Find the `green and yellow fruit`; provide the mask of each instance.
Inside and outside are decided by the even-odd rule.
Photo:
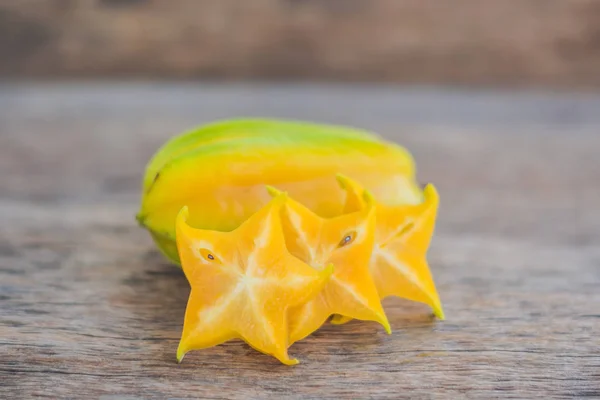
[[[188,224],[195,228],[223,231],[233,231],[270,200],[264,185],[275,186],[323,217],[330,217],[343,214],[344,198],[336,179],[337,174],[346,175],[368,189],[380,203],[388,205],[419,204],[422,200],[422,193],[415,181],[415,169],[412,157],[406,150],[371,133],[347,127],[278,120],[254,119],[243,119],[218,122],[188,131],[166,143],[154,156],[148,165],[144,176],[141,208],[137,216],[139,223],[147,229],[162,252],[173,262],[180,263],[175,242],[175,220],[181,208],[188,205],[190,218]]]

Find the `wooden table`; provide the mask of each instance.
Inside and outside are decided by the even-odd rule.
[[[501,94],[313,86],[123,85],[1,85],[0,91],[0,398],[199,398],[501,398],[600,397],[600,98],[581,95]],[[342,327],[328,325],[290,350],[302,363],[289,368],[237,341],[188,355],[180,366],[174,359],[189,289],[183,274],[157,254],[148,235],[134,223],[144,163],[165,139],[183,129],[218,118],[242,115],[277,116],[346,123],[373,129],[409,147],[418,162],[420,181],[436,183],[442,199],[439,222],[429,257],[448,320],[435,321],[426,307],[397,300],[384,302],[394,331],[389,337],[374,324],[353,322]]]

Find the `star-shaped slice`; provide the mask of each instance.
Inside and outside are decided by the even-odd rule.
[[[379,322],[391,334],[390,326],[380,301],[376,287],[369,271],[369,262],[374,242],[375,214],[373,207],[369,206],[372,202],[371,196],[365,193],[364,200],[367,206],[358,211],[331,218],[322,218],[295,200],[288,198],[282,209],[283,228],[289,252],[310,265],[317,271],[321,271],[328,265],[333,265],[334,269],[332,277],[321,292],[313,299],[298,307],[291,309],[289,314],[290,332],[290,344],[302,339],[314,332],[333,314],[339,314],[357,319]],[[269,188],[271,195],[280,195],[276,189]],[[351,186],[346,190],[354,190]]]
[[[415,205],[387,206],[376,202],[376,224],[375,243],[371,260],[370,269],[381,298],[395,296],[427,304],[432,308],[435,315],[440,319],[444,319],[444,313],[441,304],[426,258],[427,253],[434,230],[439,200],[438,194],[433,184],[428,184],[424,190],[424,200],[421,204]],[[363,209],[369,205],[359,196],[347,196],[344,212],[349,212]],[[352,186],[356,189],[349,193],[361,193],[362,188],[355,182],[347,178],[341,177],[347,184]],[[331,322],[335,324],[339,324],[349,321],[349,318],[336,315]]]
[[[176,240],[184,272],[191,286],[191,292],[186,311],[182,336],[177,352],[179,363],[188,351],[211,347],[236,338],[242,339],[255,349],[266,354],[272,355],[285,364],[291,365],[299,362],[288,356],[289,339],[287,315],[290,307],[298,306],[310,300],[322,290],[332,273],[332,267],[316,270],[288,252],[282,230],[280,211],[288,196],[283,194],[273,199],[236,229],[230,232],[209,231],[192,228],[186,222],[188,215],[187,207],[182,209],[176,220]]]

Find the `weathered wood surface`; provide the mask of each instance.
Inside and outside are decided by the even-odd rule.
[[[567,398],[600,397],[600,99],[565,95],[548,99],[534,95],[492,97],[475,93],[396,92],[389,90],[334,88],[178,86],[115,86],[104,87],[0,86],[0,398],[221,398]],[[168,136],[190,126],[223,116],[268,115],[350,123],[377,130],[409,147],[418,161],[420,179],[437,183],[442,199],[439,223],[429,258],[447,314],[447,322],[434,321],[426,308],[400,301],[385,301],[394,333],[388,337],[375,324],[353,322],[342,327],[328,326],[290,349],[302,364],[289,368],[237,341],[188,355],[180,366],[174,359],[189,288],[181,272],[158,256],[147,234],[133,223],[144,162]]]
[[[412,0],[167,0],[1,0],[0,8],[0,75],[27,77],[119,76],[239,78],[271,79],[275,77],[400,82],[537,85],[600,87],[600,0],[450,0],[434,1]]]

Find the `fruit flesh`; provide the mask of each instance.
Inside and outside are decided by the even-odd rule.
[[[302,339],[317,330],[327,319],[330,315],[337,313],[358,319],[378,322],[383,325],[387,332],[391,332],[388,321],[380,301],[377,290],[369,271],[369,261],[373,247],[375,227],[375,211],[371,206],[361,210],[331,218],[321,218],[293,199],[289,197],[282,209],[283,230],[288,250],[294,255],[318,270],[332,263],[334,269],[333,275],[322,291],[313,300],[290,310],[289,316],[290,330],[290,344]],[[275,195],[281,193],[271,187],[270,192]],[[347,186],[350,191],[352,187]]]
[[[424,191],[424,202],[417,205],[389,206],[376,203],[377,215],[377,221],[375,233],[375,241],[370,266],[370,270],[377,287],[380,298],[395,296],[429,305],[440,320],[445,318],[441,303],[426,257],[434,230],[439,202],[439,197],[434,185],[428,184]],[[348,197],[345,207],[346,212],[354,211],[366,207],[366,203],[358,196]],[[337,324],[345,323],[350,319],[336,315],[331,322]],[[355,182],[348,180],[348,184],[354,185],[360,194],[360,186]]]
[[[177,218],[177,244],[181,257],[183,270],[191,286],[191,292],[186,311],[182,336],[177,352],[177,357],[180,362],[187,352],[214,346],[235,338],[241,339],[257,350],[275,357],[284,364],[292,365],[298,362],[288,356],[288,309],[308,301],[320,292],[332,273],[332,269],[315,270],[289,253],[286,248],[281,225],[280,210],[286,196],[282,195],[272,200],[235,230],[228,233],[191,228],[187,223],[188,211],[185,207]]]

